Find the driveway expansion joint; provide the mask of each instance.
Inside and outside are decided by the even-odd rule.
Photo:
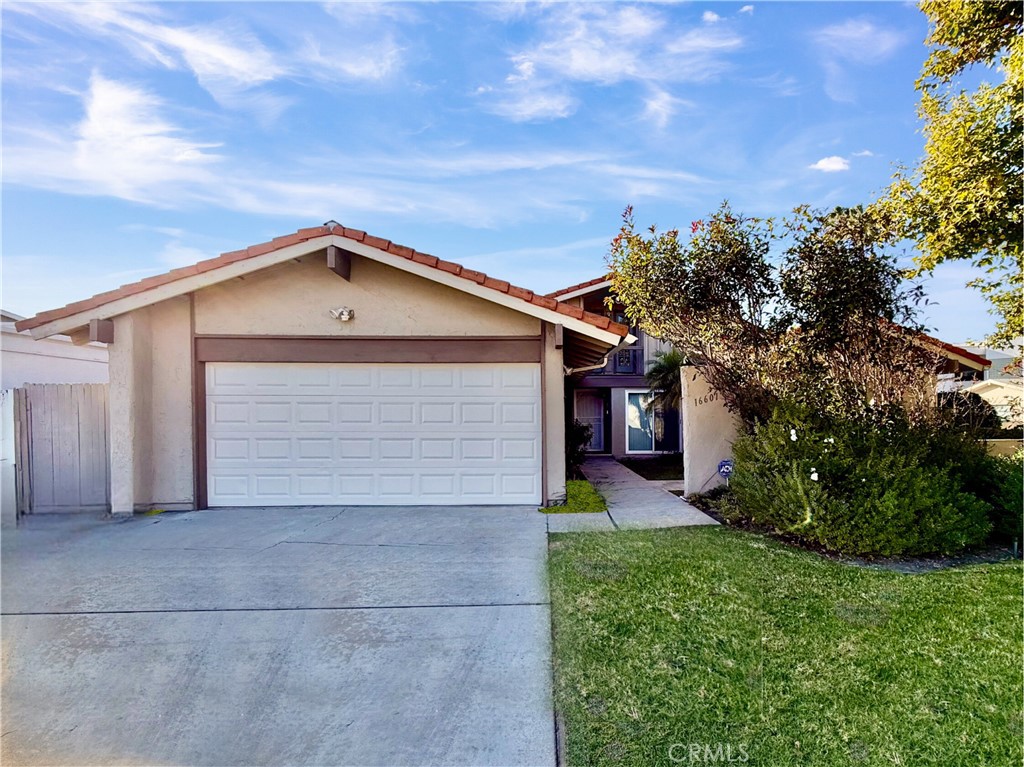
[[[416,609],[443,609],[525,607],[550,606],[550,602],[498,602],[494,603],[426,604],[376,605],[267,607],[235,608],[214,607],[208,608],[163,608],[124,610],[89,610],[1,612],[0,617],[36,617],[59,616],[158,614],[219,613],[282,612],[345,611],[403,610]]]

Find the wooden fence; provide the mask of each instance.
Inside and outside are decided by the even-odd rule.
[[[14,425],[15,479],[18,514],[108,510],[110,502],[108,420],[108,386],[104,384],[31,384],[14,391]]]

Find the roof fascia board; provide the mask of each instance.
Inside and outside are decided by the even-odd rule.
[[[254,272],[336,245],[371,259],[551,323],[557,324],[613,346],[621,343],[619,336],[579,320],[480,285],[473,281],[442,270],[397,256],[336,234],[329,234],[235,262],[198,274],[189,276],[119,299],[98,307],[60,318],[31,329],[32,338],[37,339],[65,333],[87,324],[90,319],[107,319]]]
[[[87,324],[90,319],[108,319],[165,300],[179,296],[235,278],[324,249],[336,239],[333,235],[326,235],[274,251],[244,259],[198,274],[189,276],[116,300],[104,305],[49,322],[31,329],[32,338],[39,339],[69,331]]]

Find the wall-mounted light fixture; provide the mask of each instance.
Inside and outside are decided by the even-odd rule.
[[[341,307],[339,308],[329,310],[329,313],[332,318],[345,322],[354,319],[355,313],[353,309],[346,307]]]

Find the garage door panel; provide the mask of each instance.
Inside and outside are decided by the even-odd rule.
[[[477,365],[396,365],[209,363],[207,367],[208,501],[211,506],[238,505],[513,503],[537,503],[540,499],[540,378],[537,364]]]

